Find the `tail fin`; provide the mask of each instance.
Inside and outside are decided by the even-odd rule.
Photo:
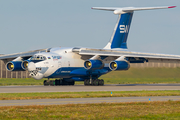
[[[108,45],[104,48],[107,49],[120,48],[127,49],[127,39],[130,28],[132,18],[133,14],[133,12],[131,13],[127,13],[119,15],[118,21],[117,22],[113,33],[111,39],[109,43],[111,44],[106,44]]]
[[[109,42],[104,48],[105,49],[111,49],[118,48],[127,49],[127,39],[130,28],[132,18],[133,14],[134,11],[145,10],[159,9],[172,8],[177,7],[175,6],[171,6],[169,7],[146,7],[136,8],[132,7],[120,8],[110,8],[98,7],[94,7],[91,9],[105,10],[110,11],[114,11],[114,14],[118,14],[119,16],[117,23],[116,23],[114,31],[111,38]]]

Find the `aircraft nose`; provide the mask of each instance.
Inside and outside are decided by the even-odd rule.
[[[31,61],[28,65],[28,71],[31,71],[36,70],[36,67],[34,63],[32,62]]]
[[[39,80],[43,78],[45,76],[43,74],[38,72],[35,76],[32,76],[34,79]]]
[[[30,74],[30,76],[37,80],[39,80],[43,78],[45,76],[43,74],[38,72],[38,70],[37,70],[34,62],[30,62],[28,65],[28,70]]]

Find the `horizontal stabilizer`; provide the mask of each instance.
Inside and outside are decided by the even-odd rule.
[[[135,11],[143,10],[147,10],[160,9],[174,8],[177,6],[165,6],[163,7],[125,7],[121,8],[113,7],[92,7],[92,9],[101,10],[114,11],[114,14],[120,14],[127,13]]]

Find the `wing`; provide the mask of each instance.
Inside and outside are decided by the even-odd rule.
[[[51,49],[50,48],[46,49],[42,49],[25,52],[15,53],[14,54],[0,55],[0,60],[3,60],[5,64],[6,63],[9,61],[11,61],[17,58],[22,58],[20,59],[26,60],[33,56],[34,54],[42,52],[47,52]]]
[[[95,56],[97,55],[102,57],[100,58],[109,58],[110,61],[114,60],[122,56],[123,56],[131,63],[139,63],[153,61],[167,61],[171,62],[176,61],[180,61],[180,55],[176,55],[162,54],[148,53],[138,52],[134,52],[122,50],[114,50],[98,49],[81,48],[74,48],[73,51],[74,52],[78,53],[79,55],[86,56]]]

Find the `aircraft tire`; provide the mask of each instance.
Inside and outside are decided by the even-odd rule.
[[[101,87],[102,84],[102,80],[99,80],[98,83]]]
[[[87,84],[87,80],[85,78],[84,83],[85,87]]]
[[[103,86],[104,84],[104,80],[102,79],[100,80],[99,80],[98,84],[99,82],[99,86]]]
[[[59,85],[63,85],[63,82],[60,78],[59,83]]]
[[[71,81],[70,83],[69,81],[69,85],[74,85],[75,83],[75,81]]]
[[[57,80],[56,78],[55,83],[56,87],[58,85],[60,85],[60,80]]]
[[[98,86],[99,82],[98,78],[97,80],[94,80],[93,83],[94,86]]]
[[[86,79],[85,81],[84,79],[84,85],[87,85],[85,86],[90,85],[90,80]]]
[[[45,86],[49,86],[49,82],[46,80],[45,79],[43,83],[44,85]]]
[[[90,85],[90,81],[91,80],[87,79],[87,84],[85,85]]]
[[[50,86],[54,86],[55,85],[55,81],[53,80],[50,81]]]
[[[62,80],[62,85],[69,85],[69,82],[65,81],[66,80]]]
[[[104,86],[104,80],[102,78],[101,82],[102,81],[101,85]]]
[[[95,83],[95,79],[94,81],[93,79],[91,85],[93,85],[94,87]]]

